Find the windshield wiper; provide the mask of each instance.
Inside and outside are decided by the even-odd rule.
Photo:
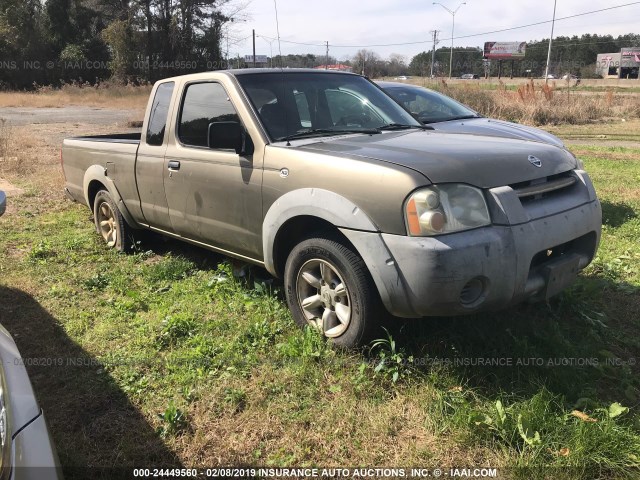
[[[433,130],[433,127],[425,125],[413,125],[394,123],[390,123],[377,128],[381,131],[399,130],[410,129]]]
[[[282,137],[275,139],[278,141],[287,141],[294,139],[321,136],[338,135],[346,133],[378,134],[381,133],[379,129],[375,128],[349,128],[347,129],[309,129],[301,131]]]
[[[461,116],[456,116],[450,117],[431,120],[421,120],[422,124],[438,123],[450,121],[469,119],[478,118],[483,118],[479,115],[459,115]]]

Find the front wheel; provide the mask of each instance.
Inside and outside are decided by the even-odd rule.
[[[327,238],[313,238],[301,242],[291,252],[285,265],[285,286],[287,302],[295,320],[300,326],[312,326],[338,346],[349,348],[361,345],[369,339],[377,326],[383,309],[375,286],[362,258],[350,248],[335,240]]]

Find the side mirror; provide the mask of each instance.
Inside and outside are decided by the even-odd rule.
[[[223,122],[214,122],[209,124],[208,131],[208,147],[212,149],[228,149],[233,150],[239,154],[243,153],[245,144],[245,140],[246,134],[243,127],[239,122],[229,121]]]

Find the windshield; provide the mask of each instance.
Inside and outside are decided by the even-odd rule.
[[[479,115],[465,106],[446,96],[433,91],[417,87],[397,87],[383,87],[385,91],[414,115],[423,123],[434,123],[464,118],[475,117]]]
[[[246,74],[238,75],[237,79],[247,94],[272,140],[281,140],[291,137],[302,138],[307,133],[311,136],[319,133],[326,134],[350,132],[359,133],[369,133],[373,130],[391,124],[413,126],[419,126],[415,119],[369,81],[360,76],[329,73],[275,72],[271,73]]]

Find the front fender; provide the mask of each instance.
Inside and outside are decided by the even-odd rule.
[[[92,210],[93,206],[90,201],[89,188],[91,182],[96,181],[103,185],[112,197],[125,220],[130,227],[136,228],[140,228],[140,225],[135,221],[126,207],[121,197],[113,180],[108,175],[108,170],[102,166],[98,165],[93,165],[86,170],[83,180],[83,189],[85,202]]]
[[[278,199],[269,209],[263,222],[263,248],[265,268],[273,275],[277,275],[274,258],[275,241],[280,228],[290,219],[301,216],[309,216],[322,219],[337,227],[353,245],[360,256],[364,260],[375,283],[381,298],[387,309],[396,315],[405,313],[406,304],[406,295],[403,282],[394,260],[380,234],[380,230],[368,216],[359,207],[349,200],[333,192],[321,189],[306,188],[289,192]]]
[[[331,191],[321,189],[305,188],[289,192],[279,198],[270,207],[263,221],[263,250],[265,267],[272,274],[276,273],[274,261],[274,247],[277,234],[281,227],[290,219],[301,216],[308,216],[320,218],[337,227],[376,232],[378,228],[367,215],[363,212],[351,201]]]

